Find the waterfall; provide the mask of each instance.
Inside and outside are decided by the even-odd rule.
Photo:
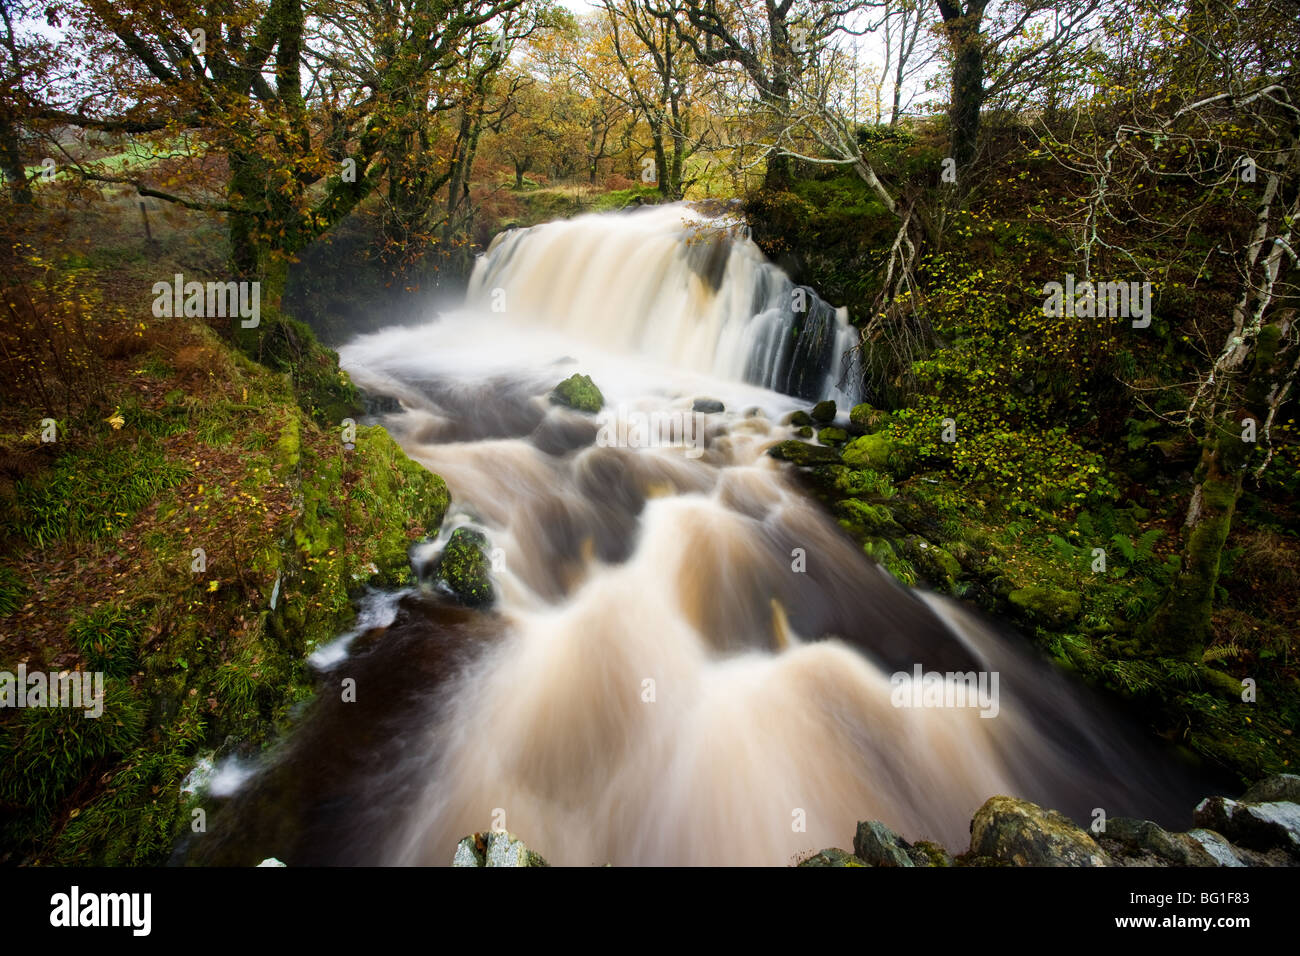
[[[860,376],[853,365],[857,331],[848,323],[846,310],[832,307],[768,260],[734,220],[704,216],[685,204],[670,204],[617,214],[589,215],[500,234],[477,264],[469,285],[468,306],[486,311],[527,309],[531,321],[611,349],[631,352],[681,368],[754,384],[808,400],[834,398],[848,406],[860,399]]]
[[[447,480],[454,504],[437,539],[414,550],[422,567],[461,524],[481,530],[491,544],[496,605],[487,613],[459,608],[429,584],[376,598],[363,625],[314,657],[325,676],[314,711],[275,758],[240,791],[201,846],[208,862],[447,864],[460,837],[504,826],[556,864],[783,864],[827,846],[849,846],[858,820],[878,819],[910,839],[929,838],[964,851],[972,813],[992,794],[1019,795],[1089,822],[1095,809],[1182,824],[1199,787],[1138,731],[1009,635],[949,599],[902,587],[873,561],[765,450],[794,434],[786,413],[828,393],[835,360],[852,338],[841,316],[813,297],[801,328],[786,305],[796,288],[748,242],[708,236],[709,223],[678,206],[550,224],[501,236],[479,263],[464,307],[417,327],[398,327],[357,338],[340,350],[342,364],[358,385],[396,409],[381,420],[410,456]],[[712,399],[695,449],[675,440],[635,445],[606,425],[650,413],[689,415],[700,397]],[[586,415],[549,402],[550,389],[574,371],[591,375],[607,401],[599,416]],[[973,705],[947,705],[962,687],[992,691]],[[352,680],[355,700],[342,702],[335,688]]]

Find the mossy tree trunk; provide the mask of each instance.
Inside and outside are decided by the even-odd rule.
[[[1214,595],[1218,584],[1223,551],[1251,458],[1262,457],[1255,474],[1261,472],[1269,460],[1260,449],[1267,441],[1274,414],[1287,397],[1297,373],[1290,333],[1296,305],[1277,290],[1285,269],[1294,271],[1295,261],[1291,253],[1292,225],[1300,215],[1300,191],[1292,185],[1290,202],[1284,205],[1279,197],[1282,172],[1272,172],[1257,211],[1256,226],[1247,255],[1245,279],[1226,344],[1192,406],[1201,401],[1209,410],[1210,431],[1202,444],[1202,454],[1186,521],[1180,568],[1159,607],[1140,633],[1154,654],[1199,660],[1210,638]],[[1300,164],[1300,145],[1293,141],[1286,164],[1293,174]]]

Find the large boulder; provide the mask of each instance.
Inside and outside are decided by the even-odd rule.
[[[460,603],[470,607],[486,607],[494,601],[495,595],[490,573],[491,568],[486,552],[487,540],[483,534],[470,528],[462,527],[453,531],[439,559],[435,577],[451,591]]]
[[[550,394],[551,402],[569,407],[579,411],[593,413],[600,411],[604,404],[603,395],[589,376],[576,373],[557,385]]]
[[[1060,813],[1042,808],[1030,802],[1006,796],[996,796],[989,799],[976,813],[971,824],[970,855],[1012,865],[1056,867],[1077,866],[1107,866],[1110,862],[1107,855],[1092,837]]]

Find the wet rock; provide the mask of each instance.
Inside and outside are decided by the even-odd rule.
[[[799,427],[796,431],[796,435],[804,439],[811,439],[814,434],[813,428],[807,425]]]
[[[549,863],[539,854],[528,849],[524,843],[512,834],[500,831],[486,833],[476,833],[462,839],[458,844],[453,857],[452,866],[469,867],[548,867]]]
[[[806,411],[798,410],[790,414],[788,420],[788,424],[794,426],[812,426],[814,422],[811,416]]]
[[[840,455],[835,449],[823,446],[818,446],[795,440],[787,440],[777,444],[768,450],[769,456],[801,466],[840,463]]]
[[[800,862],[798,867],[862,867],[866,865],[859,859],[843,850],[832,848],[827,848]]]
[[[693,407],[694,412],[709,414],[725,412],[725,407],[724,403],[716,399],[704,398],[698,398],[694,400]]]
[[[842,429],[831,426],[821,428],[817,435],[818,439],[822,444],[837,446],[845,444],[849,438],[847,432]]]
[[[811,411],[811,417],[815,422],[824,423],[828,423],[833,421],[836,415],[836,405],[834,401],[827,400],[817,403]]]
[[[1019,866],[1107,866],[1110,862],[1105,852],[1089,835],[1060,813],[1042,808],[1030,802],[1006,796],[996,796],[989,799],[976,813],[971,824],[970,854],[974,857],[985,857]]]
[[[1009,602],[1027,615],[1053,627],[1059,627],[1069,623],[1079,616],[1081,608],[1081,599],[1078,593],[1047,587],[1027,587],[1011,591],[1007,596]]]
[[[604,404],[603,395],[589,376],[576,373],[558,384],[550,395],[551,402],[569,407],[579,411],[594,413],[600,411]]]
[[[1219,796],[1205,799],[1197,807],[1194,813],[1194,822],[1200,827],[1217,832],[1233,842],[1249,848],[1264,851],[1281,849],[1300,854],[1300,804],[1284,801],[1261,803],[1246,803]]]
[[[447,586],[462,604],[472,607],[486,607],[492,603],[495,596],[490,574],[490,563],[485,552],[487,540],[483,534],[468,528],[462,527],[453,531],[439,559],[435,578]]]
[[[1153,822],[1120,817],[1108,819],[1103,836],[1103,841],[1113,841],[1119,849],[1131,855],[1150,855],[1157,858],[1150,863],[1158,866],[1161,862],[1176,866],[1205,867],[1220,865],[1199,842],[1185,834],[1168,832]]]
[[[1210,830],[1200,828],[1189,831],[1187,836],[1196,841],[1209,855],[1217,865],[1227,867],[1242,867],[1247,865],[1240,858],[1236,851],[1223,836]]]
[[[1290,802],[1300,804],[1300,776],[1292,774],[1278,774],[1266,778],[1254,784],[1239,798],[1242,803]]]
[[[916,866],[908,852],[909,844],[879,821],[858,822],[854,843],[854,855],[869,865],[879,867],[912,867]]]
[[[849,443],[843,453],[843,462],[851,468],[883,471],[887,469],[894,451],[894,444],[882,433],[860,436]]]
[[[880,425],[887,417],[886,413],[865,403],[853,407],[850,412],[850,429],[857,434],[866,434]]]

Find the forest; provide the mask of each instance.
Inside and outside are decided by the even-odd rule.
[[[1300,858],[1300,646],[1300,325],[1300,5],[1276,0],[3,0],[0,16],[0,865],[333,864],[533,864],[991,865],[995,864],[1294,865]],[[1001,698],[971,720],[952,711],[953,672]],[[703,836],[710,817],[739,804],[745,839]],[[69,671],[102,713],[54,700]],[[948,708],[920,692],[935,670]]]

